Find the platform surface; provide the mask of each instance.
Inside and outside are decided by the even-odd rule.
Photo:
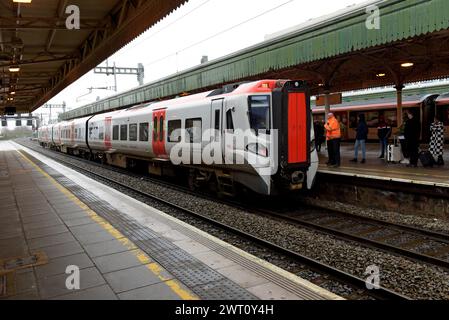
[[[343,143],[341,147],[341,166],[338,168],[330,168],[326,165],[327,159],[327,151],[323,147],[319,155],[320,161],[319,172],[323,173],[348,176],[360,177],[364,178],[427,185],[449,188],[449,148],[446,146],[444,158],[446,166],[429,168],[424,168],[419,162],[417,168],[409,168],[404,164],[398,164],[386,163],[386,161],[378,158],[380,155],[380,146],[376,143],[367,143],[367,162],[361,165],[362,153],[359,149],[359,163],[350,162],[354,157],[354,143]]]
[[[0,299],[135,299],[163,300],[200,299],[246,300],[267,299],[340,299],[339,297],[311,283],[242,251],[174,218],[63,166],[37,153],[10,142],[0,142],[0,271],[1,283],[6,283],[7,294]],[[68,266],[77,266],[80,271],[80,288],[73,290],[67,288]]]

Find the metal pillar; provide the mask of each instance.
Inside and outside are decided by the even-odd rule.
[[[324,93],[325,105],[325,121],[326,123],[328,119],[328,115],[330,112],[330,101],[329,97],[330,95],[330,90],[328,89],[326,89]]]
[[[398,126],[399,128],[402,124],[403,120],[402,107],[403,107],[402,90],[404,89],[404,85],[402,84],[400,84],[395,86],[397,97],[397,120]]]

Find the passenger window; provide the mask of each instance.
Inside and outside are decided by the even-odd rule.
[[[7,121],[6,120],[2,120],[2,125],[3,127],[7,127]]]
[[[157,125],[158,127],[158,121],[157,117],[154,117],[153,130],[153,141],[157,141],[158,135],[157,137],[158,130]]]
[[[149,135],[148,137],[149,129],[149,123],[141,123],[139,127],[139,140],[142,141],[148,141]]]
[[[128,126],[126,125],[121,125],[120,128],[120,140],[122,141],[126,141],[127,139],[127,132]]]
[[[130,124],[129,127],[129,140],[132,141],[137,141],[137,124]]]
[[[18,127],[22,126],[22,121],[20,120],[16,120],[16,126]]]
[[[159,135],[159,141],[163,142],[161,141],[163,141],[163,137],[164,133],[163,130],[164,126],[163,125],[164,117],[160,117],[159,132],[160,130]]]
[[[234,131],[234,127],[232,114],[232,110],[230,108],[226,113],[226,129],[231,133],[235,132]]]
[[[181,120],[170,120],[172,121],[168,121],[168,127],[167,140],[168,142],[177,143],[181,142]]]
[[[186,142],[189,143],[201,143],[202,141],[202,120],[201,118],[198,118],[194,119],[187,119],[185,124],[186,132]]]
[[[102,140],[100,141],[104,140],[104,127],[99,127],[99,140]]]
[[[32,124],[32,120],[27,120],[27,126],[32,126],[33,122]]]
[[[115,141],[119,140],[119,125],[114,125],[113,128],[113,140],[117,140]]]

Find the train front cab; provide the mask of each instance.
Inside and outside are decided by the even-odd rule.
[[[273,90],[273,128],[278,131],[278,171],[273,178],[276,189],[289,190],[311,189],[313,185],[318,167],[318,157],[315,149],[311,110],[310,105],[310,93],[304,82],[300,81],[288,81],[282,86]]]

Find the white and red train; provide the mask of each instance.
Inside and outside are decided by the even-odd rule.
[[[143,167],[152,175],[179,175],[180,171],[187,175],[191,188],[205,186],[226,194],[235,194],[236,187],[243,187],[264,195],[278,194],[286,190],[310,189],[314,182],[318,165],[318,157],[314,147],[314,134],[308,89],[302,81],[272,80],[263,80],[253,82],[231,85],[212,91],[164,101],[140,105],[127,109],[82,118],[41,127],[38,132],[38,139],[41,145],[59,150],[63,152],[101,160],[106,163],[124,168]],[[178,150],[191,150],[190,159],[201,159],[195,162],[175,162],[172,154],[178,154]],[[207,146],[213,145],[213,152],[207,151],[216,160],[212,162],[203,160]],[[244,131],[246,143],[230,143],[240,139]],[[220,159],[234,159],[234,161],[220,161]],[[213,132],[208,136],[204,137],[207,131]],[[239,156],[242,162],[235,161]],[[220,155],[214,154],[218,149]]]

